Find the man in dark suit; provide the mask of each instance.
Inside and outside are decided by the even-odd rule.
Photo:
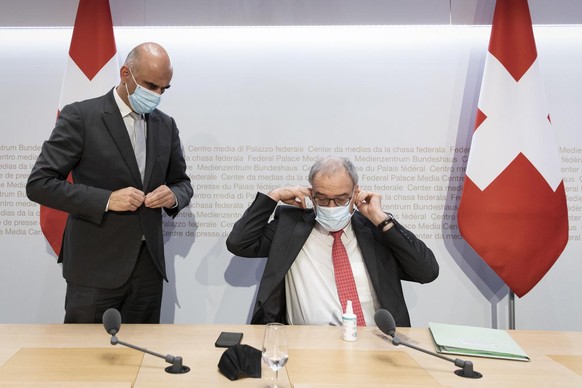
[[[381,208],[381,195],[359,189],[356,169],[350,161],[344,158],[327,157],[317,160],[312,167],[308,177],[311,188],[299,186],[278,188],[265,195],[260,192],[240,220],[235,223],[226,243],[230,252],[241,257],[268,257],[258,292],[251,322],[261,324],[275,321],[291,324],[341,324],[341,312],[347,307],[338,298],[339,290],[335,278],[337,270],[332,253],[335,246],[333,234],[339,234],[349,260],[365,324],[373,326],[375,310],[382,308],[391,312],[398,326],[410,326],[410,320],[402,290],[401,279],[423,283],[430,282],[438,276],[438,265],[432,252],[427,246]],[[308,208],[307,197],[313,202],[313,209]],[[287,205],[278,206],[279,200]],[[274,210],[274,218],[269,222]]]
[[[119,85],[104,96],[71,104],[62,109],[50,138],[46,141],[27,182],[27,195],[32,201],[69,213],[59,259],[63,266],[63,275],[67,282],[65,323],[99,323],[105,309],[112,307],[120,310],[124,323],[159,323],[163,284],[166,279],[161,208],[172,217],[188,205],[193,193],[188,175],[177,128],[173,118],[156,109],[162,93],[169,88],[173,72],[171,61],[166,51],[156,43],[143,43],[132,50],[121,68]],[[70,172],[73,179],[73,184],[65,181]]]

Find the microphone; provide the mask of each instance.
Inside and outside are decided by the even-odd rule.
[[[104,313],[102,319],[105,330],[112,336],[110,343],[114,345],[120,344],[139,351],[161,358],[172,365],[165,368],[165,371],[169,373],[176,374],[186,373],[190,371],[189,367],[182,364],[182,357],[169,355],[164,356],[164,355],[125,342],[118,339],[116,336],[120,329],[121,323],[121,315],[117,309],[113,308],[109,308]]]
[[[395,334],[396,328],[395,320],[390,312],[383,309],[381,309],[375,312],[374,319],[377,326],[384,334],[392,337],[392,344],[396,346],[403,345],[430,355],[446,360],[455,364],[455,366],[462,368],[454,371],[455,374],[462,377],[475,379],[483,377],[482,374],[473,370],[473,365],[471,361],[465,361],[457,358],[453,359],[434,352],[423,349],[408,343],[404,342]]]
[[[110,308],[104,312],[102,319],[105,329],[110,335],[115,336],[119,331],[121,324],[121,316],[118,310],[114,309],[115,308]]]

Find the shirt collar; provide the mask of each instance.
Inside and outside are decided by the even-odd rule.
[[[351,218],[350,221],[347,226],[343,229],[344,231],[344,233],[348,239],[348,240],[352,240],[350,239],[354,238],[354,233],[352,225]]]
[[[119,95],[117,91],[117,88],[114,88],[114,99],[118,107],[122,117],[124,117],[128,115],[133,112],[131,108],[125,103]]]

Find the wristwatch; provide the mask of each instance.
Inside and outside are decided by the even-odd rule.
[[[394,216],[390,213],[387,213],[387,218],[381,222],[377,225],[377,229],[380,231],[384,231],[383,230],[388,224],[393,223],[394,219],[395,220]]]

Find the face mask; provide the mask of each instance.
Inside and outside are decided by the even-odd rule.
[[[347,226],[350,220],[352,215],[349,211],[349,205],[347,206],[325,207],[320,206],[316,206],[316,220],[326,231],[332,232],[340,230]]]
[[[137,83],[130,68],[130,73],[133,79],[137,86],[133,94],[130,95],[127,88],[127,84],[125,85],[127,90],[128,94],[129,101],[132,108],[136,113],[143,114],[150,113],[157,107],[161,100],[161,95],[151,91],[143,87]]]

